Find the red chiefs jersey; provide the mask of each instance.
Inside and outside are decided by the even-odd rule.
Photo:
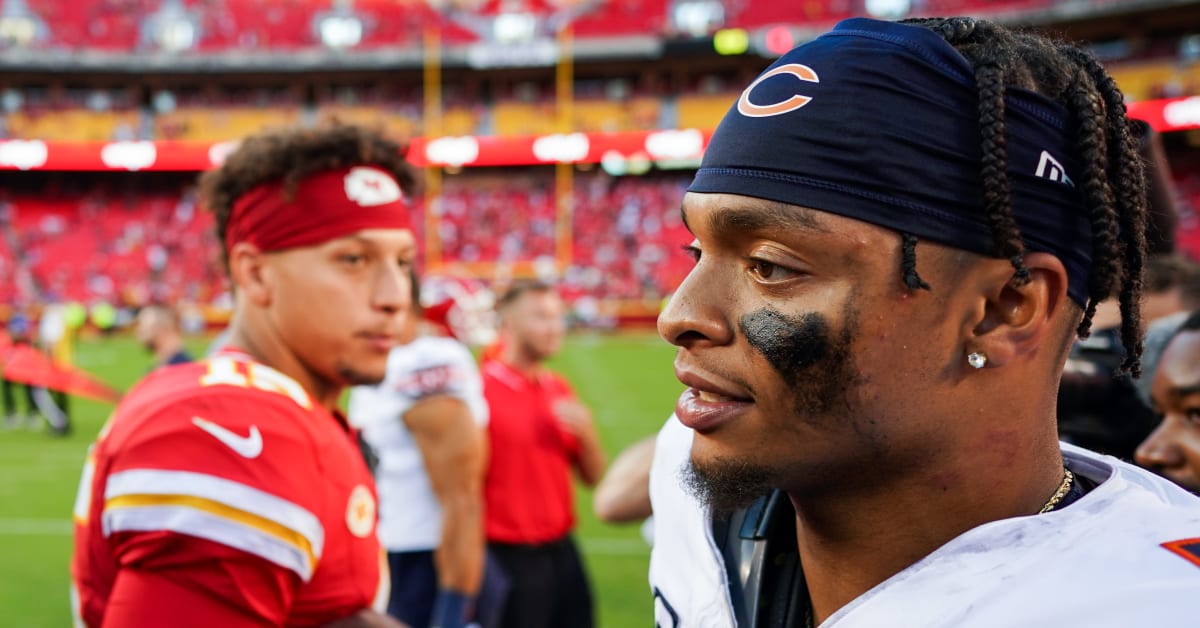
[[[72,567],[76,612],[86,625],[145,625],[137,611],[154,601],[121,595],[147,574],[218,606],[222,617],[246,617],[239,625],[318,626],[386,602],[388,582],[376,533],[376,495],[371,475],[343,421],[315,403],[297,381],[239,354],[229,353],[201,362],[163,368],[150,375],[124,399],[89,451],[75,507],[75,545]],[[205,603],[195,609],[178,608],[179,623],[199,624]]]

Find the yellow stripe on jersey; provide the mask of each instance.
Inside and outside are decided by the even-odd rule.
[[[113,474],[107,479],[101,531],[106,537],[115,532],[167,530],[210,540],[257,555],[296,572],[305,581],[310,579],[323,550],[324,530],[319,519],[300,505],[248,485],[225,478],[196,472],[153,469],[134,469]]]
[[[124,495],[108,499],[105,503],[104,509],[106,514],[117,509],[140,508],[156,506],[185,507],[205,512],[243,525],[257,530],[300,550],[307,557],[308,569],[314,569],[318,559],[314,552],[311,544],[304,535],[274,521],[227,505],[214,500],[187,495],[170,495],[153,494],[149,495]]]

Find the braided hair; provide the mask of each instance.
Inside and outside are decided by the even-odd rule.
[[[1090,53],[1078,47],[969,17],[904,19],[904,23],[932,29],[954,47],[973,65],[978,93],[979,126],[981,135],[983,207],[992,232],[995,256],[1008,259],[1015,269],[1013,281],[1018,286],[1029,281],[1029,272],[1023,262],[1024,244],[1013,213],[1008,177],[1005,126],[1005,90],[1012,86],[1034,91],[1063,105],[1069,111],[1075,149],[1083,169],[1077,180],[1092,229],[1093,258],[1086,305],[1076,333],[1087,338],[1097,303],[1117,293],[1122,317],[1121,338],[1125,354],[1120,370],[1140,376],[1141,330],[1139,306],[1146,253],[1145,225],[1147,212],[1144,169],[1135,135],[1127,119],[1123,95],[1098,61]],[[906,285],[924,287],[915,273],[915,251],[905,237],[903,265]]]

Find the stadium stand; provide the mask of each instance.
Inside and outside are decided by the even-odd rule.
[[[493,17],[517,7],[546,24],[553,14],[581,10],[573,23],[574,40],[583,48],[603,37],[623,45],[632,38],[655,38],[661,58],[612,60],[602,56],[577,59],[569,130],[593,133],[713,128],[746,82],[770,61],[769,55],[716,56],[710,40],[681,35],[672,24],[676,3],[669,0],[527,0],[517,3],[494,0],[358,0],[348,3],[320,0],[27,0],[26,5],[45,27],[27,46],[50,54],[155,55],[147,30],[152,18],[173,5],[197,24],[195,47],[175,54],[213,60],[183,73],[173,73],[169,55],[149,76],[90,72],[85,64],[62,73],[17,72],[0,86],[0,138],[77,142],[143,139],[212,142],[232,140],[270,125],[313,122],[333,118],[384,128],[388,134],[406,140],[431,135],[511,138],[560,132],[553,66],[484,69],[448,64],[442,77],[442,112],[436,129],[427,129],[419,50],[430,27],[448,48],[481,41]],[[650,176],[609,176],[592,164],[574,170],[573,216],[567,230],[558,218],[553,167],[448,168],[434,220],[437,250],[426,261],[489,276],[541,270],[568,259],[559,276],[573,299],[656,302],[683,276],[691,260],[676,251],[688,238],[678,220],[678,204],[690,173],[652,170]],[[11,186],[3,206],[0,254],[0,305],[40,299],[109,300],[130,305],[174,297],[206,304],[225,298],[208,217],[190,205],[190,172],[130,192],[95,175],[86,186],[39,190],[27,182]],[[1187,38],[1200,30],[1168,13],[1129,21],[1105,16],[1115,5],[1107,0],[1076,0],[1074,19],[1091,24],[1080,36],[1092,37],[1131,101],[1195,94],[1200,87],[1199,41]],[[797,37],[864,10],[861,0],[806,0],[798,2],[725,2],[725,26],[750,29],[752,47],[766,29],[786,24]],[[978,13],[1005,19],[1045,14],[1053,0],[912,0],[910,15]],[[310,60],[334,54],[320,72],[221,71],[221,60],[272,52]],[[325,54],[314,23],[337,11],[350,11],[363,22],[362,40],[352,50]],[[1200,203],[1200,167],[1185,166],[1175,175],[1182,194]],[[359,67],[354,54],[408,50],[406,60]],[[1184,236],[1184,248],[1200,257],[1200,237]],[[476,24],[450,13],[449,5],[475,14]],[[1200,220],[1184,218],[1183,229],[1200,234]]]

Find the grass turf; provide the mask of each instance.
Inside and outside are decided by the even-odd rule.
[[[70,407],[75,431],[66,438],[54,438],[39,430],[18,429],[0,432],[0,609],[4,609],[5,623],[30,628],[70,626],[68,565],[72,546],[71,511],[85,451],[112,407],[76,398]],[[681,388],[671,372],[672,349],[651,332],[611,335],[575,335],[551,365],[566,375],[593,412],[609,459],[633,442],[656,431],[670,413]],[[590,490],[577,490],[578,536],[590,574],[601,628],[647,625],[652,622],[651,600],[647,592],[646,575],[649,551],[636,526],[612,526],[598,522],[592,514]],[[77,365],[124,391],[144,373],[150,358],[128,337],[86,339],[77,349]],[[196,339],[190,343],[196,354],[202,353],[207,339]]]

